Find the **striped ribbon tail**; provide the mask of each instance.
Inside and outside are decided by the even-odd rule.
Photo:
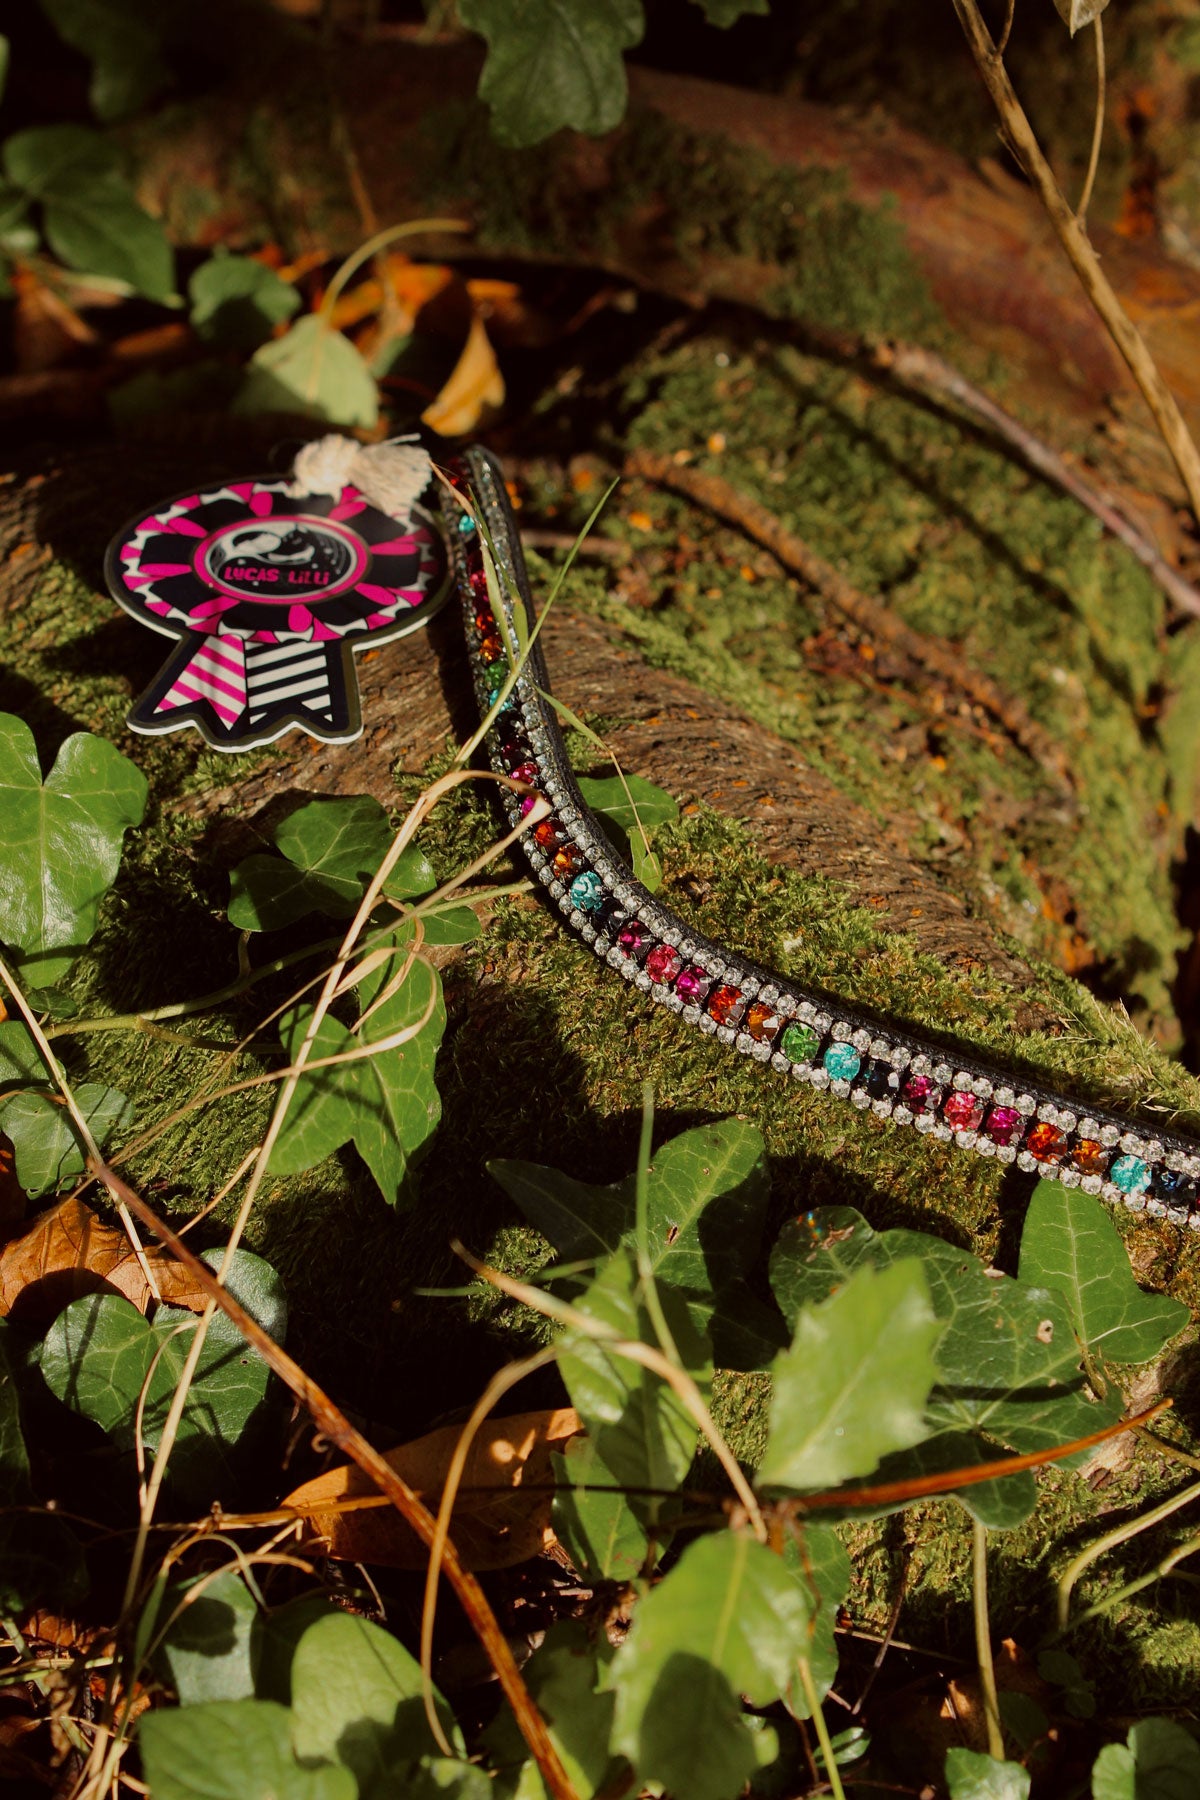
[[[247,675],[244,639],[234,634],[216,633],[204,636],[188,635],[163,672],[156,699],[153,690],[142,698],[130,723],[160,730],[167,727],[167,715],[191,708],[190,717],[203,716],[218,736],[233,730],[244,716],[247,698]]]
[[[248,723],[251,731],[273,718],[299,714],[328,731],[339,731],[348,727],[347,700],[341,664],[341,648],[337,642],[295,640],[270,646],[251,642],[246,645],[246,667]]]

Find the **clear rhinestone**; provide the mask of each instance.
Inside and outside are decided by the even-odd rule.
[[[652,978],[640,969],[634,978],[634,984],[640,991],[647,992],[651,990],[653,985]]]
[[[736,1041],[737,1033],[733,1027],[718,1025],[716,1032],[718,1041],[726,1045],[731,1045]]]
[[[1145,1161],[1152,1163],[1161,1162],[1165,1154],[1165,1148],[1160,1140],[1152,1139],[1146,1144],[1143,1154]]]
[[[876,1038],[869,1044],[869,1054],[874,1059],[887,1061],[890,1057],[891,1046],[887,1040],[880,1038]]]
[[[894,1068],[901,1071],[908,1067],[911,1060],[911,1052],[902,1046],[896,1046],[891,1051],[889,1060]]]
[[[991,1096],[993,1089],[991,1081],[985,1077],[980,1077],[973,1080],[971,1086],[977,1097],[986,1098]]]
[[[816,1088],[822,1089],[830,1086],[830,1077],[827,1071],[822,1068],[813,1068],[810,1073],[811,1084]]]
[[[1022,1151],[1017,1159],[1018,1167],[1025,1172],[1034,1172],[1038,1167],[1038,1163],[1036,1158],[1026,1151]]]
[[[1074,1130],[1077,1124],[1077,1116],[1068,1110],[1060,1109],[1058,1119],[1059,1127],[1065,1132],[1070,1132]]]
[[[789,1060],[778,1052],[773,1052],[770,1058],[771,1066],[780,1072],[787,1072],[790,1066]]]
[[[830,1092],[840,1098],[846,1098],[851,1093],[851,1083],[842,1079],[836,1079],[830,1081]]]
[[[1096,1175],[1083,1176],[1080,1182],[1081,1190],[1091,1195],[1099,1195],[1104,1184],[1102,1178]]]
[[[951,1079],[953,1072],[950,1066],[943,1062],[936,1065],[933,1071],[934,1080],[940,1085],[946,1085]]]
[[[717,1030],[716,1021],[706,1014],[701,1014],[698,1021],[700,1030],[709,1036]]]
[[[1021,1094],[1016,1097],[1014,1104],[1017,1110],[1024,1116],[1028,1117],[1033,1115],[1036,1103],[1031,1095]]]
[[[1120,1147],[1126,1153],[1139,1157],[1143,1157],[1145,1146],[1140,1136],[1131,1132],[1125,1132],[1120,1139]]]
[[[892,1116],[895,1122],[902,1125],[907,1125],[912,1121],[913,1115],[910,1109],[903,1105],[897,1105],[894,1109]]]
[[[832,1022],[830,1015],[823,1012],[817,1012],[811,1022],[816,1030],[823,1035],[829,1032]]]
[[[1098,1135],[1100,1143],[1105,1147],[1110,1148],[1115,1146],[1118,1142],[1121,1134],[1115,1126],[1107,1124],[1101,1127]]]
[[[1058,1109],[1053,1103],[1043,1102],[1037,1109],[1037,1118],[1043,1122],[1056,1124],[1058,1120]]]
[[[951,1128],[940,1122],[932,1124],[932,1135],[937,1141],[950,1142],[954,1134]]]
[[[890,1099],[883,1098],[872,1101],[872,1112],[881,1119],[886,1119],[891,1116],[894,1104]]]
[[[1059,1178],[1065,1187],[1074,1187],[1081,1184],[1081,1177],[1079,1171],[1068,1167],[1062,1167],[1059,1171]]]
[[[701,1010],[698,1006],[692,1005],[683,1007],[681,1015],[682,1019],[690,1025],[696,1025],[702,1016]]]
[[[972,1076],[965,1071],[960,1071],[954,1074],[952,1085],[957,1091],[966,1091],[972,1088]]]
[[[954,1140],[961,1148],[969,1149],[975,1146],[978,1134],[972,1130],[955,1131]]]
[[[796,1014],[798,1003],[792,995],[785,992],[781,994],[775,1005],[775,1009],[778,1015],[783,1018],[789,1018]]]
[[[772,982],[767,982],[760,990],[760,998],[767,1004],[772,1004],[779,999],[779,988]]]
[[[833,1039],[837,1042],[849,1042],[853,1035],[851,1026],[844,1021],[838,1020],[833,1023],[831,1034]]]
[[[869,1051],[871,1043],[870,1033],[862,1028],[854,1032],[851,1042],[856,1049],[865,1054]]]
[[[933,1130],[935,1123],[933,1116],[925,1111],[915,1117],[915,1127],[918,1132],[926,1134]]]
[[[683,1001],[678,995],[668,990],[663,997],[663,1004],[670,1010],[677,1013],[682,1011],[683,1007]]]
[[[750,1054],[757,1061],[764,1064],[771,1058],[771,1049],[769,1043],[753,1042]]]
[[[586,922],[579,927],[580,934],[584,942],[590,945],[595,941],[596,935],[595,929]]]
[[[931,1059],[926,1055],[922,1053],[913,1057],[911,1065],[913,1072],[917,1074],[930,1074],[932,1067]]]
[[[1189,1218],[1189,1213],[1186,1206],[1171,1206],[1168,1210],[1167,1216],[1171,1222],[1177,1225],[1186,1224]]]
[[[1010,1087],[1006,1086],[996,1090],[994,1097],[998,1105],[1011,1107],[1015,1104],[1016,1098],[1015,1091]]]
[[[995,1156],[997,1147],[990,1138],[982,1135],[977,1138],[975,1147],[978,1153],[985,1157]]]
[[[870,1105],[870,1095],[863,1089],[857,1089],[852,1092],[851,1097],[852,1104],[859,1110],[863,1110]]]
[[[741,1033],[736,1036],[736,1049],[743,1054],[749,1054],[755,1047],[755,1040],[746,1033]]]
[[[1139,1213],[1150,1210],[1151,1206],[1158,1205],[1161,1209],[1161,1202],[1152,1202],[1148,1204],[1144,1196],[1131,1194],[1124,1196],[1124,1206],[1132,1212]]]
[[[1015,1161],[1017,1153],[1015,1147],[1008,1145],[1006,1146],[998,1146],[996,1150],[996,1159],[998,1163],[1011,1164]]]

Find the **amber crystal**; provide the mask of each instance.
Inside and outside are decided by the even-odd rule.
[[[567,844],[559,849],[554,859],[554,867],[559,873],[574,875],[582,867],[583,861],[582,853],[573,844]]]
[[[1111,1153],[1096,1140],[1085,1138],[1079,1140],[1074,1146],[1071,1159],[1074,1166],[1084,1176],[1100,1176],[1106,1172],[1109,1164]]]
[[[750,1037],[759,1042],[771,1042],[779,1029],[780,1021],[773,1009],[763,1001],[754,1001],[748,1009],[745,1020],[745,1028]]]
[[[498,663],[504,656],[503,644],[499,635],[494,632],[483,637],[478,648],[480,659],[486,664]]]

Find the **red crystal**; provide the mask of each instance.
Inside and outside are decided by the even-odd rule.
[[[969,1091],[955,1091],[948,1098],[943,1109],[943,1120],[957,1130],[976,1130],[980,1124],[983,1116],[983,1105],[975,1095]]]
[[[1053,1124],[1043,1122],[1035,1126],[1028,1139],[1025,1148],[1036,1160],[1051,1163],[1058,1163],[1067,1150],[1067,1135]]]
[[[646,958],[645,969],[655,983],[664,984],[671,982],[683,967],[682,959],[674,948],[666,944],[659,944]]]
[[[720,1026],[736,1024],[741,1015],[745,1000],[740,990],[730,985],[721,985],[714,989],[709,998],[707,1010]]]
[[[535,786],[539,778],[539,770],[537,765],[531,761],[521,763],[512,769],[511,774],[515,780]]]
[[[984,1128],[987,1136],[997,1145],[1007,1146],[1012,1143],[1014,1136],[1019,1140],[1024,1124],[1024,1117],[1016,1108],[1007,1106],[994,1106],[988,1115]]]
[[[533,834],[535,841],[542,847],[547,849],[554,848],[560,843],[560,833],[558,828],[552,820],[546,819],[535,825]]]
[[[779,1030],[780,1020],[769,1005],[762,1001],[755,1001],[749,1006],[745,1021],[745,1028],[750,1037],[759,1042],[770,1042]]]

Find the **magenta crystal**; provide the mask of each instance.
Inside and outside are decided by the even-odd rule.
[[[934,1088],[933,1080],[928,1074],[910,1073],[903,1083],[902,1091],[905,1102],[915,1114],[924,1111]]]
[[[528,794],[523,797],[520,803],[520,816],[524,819],[542,796],[535,794]]]
[[[985,1133],[996,1145],[1007,1146],[1011,1144],[1015,1135],[1019,1140],[1024,1123],[1023,1115],[1014,1107],[1006,1106],[994,1106],[989,1113],[984,1126]]]
[[[638,923],[632,921],[621,929],[618,936],[618,945],[628,955],[633,955],[645,949],[651,941],[650,934]]]
[[[537,765],[531,761],[525,761],[520,763],[510,771],[515,780],[535,786],[539,778],[539,771]]]
[[[969,1091],[954,1091],[946,1101],[943,1111],[944,1121],[957,1130],[974,1130],[979,1127],[983,1116],[983,1105],[975,1095]]]
[[[679,975],[675,985],[675,991],[684,1000],[685,1004],[696,1004],[703,1000],[709,991],[710,979],[702,968],[695,964],[686,966]]]

